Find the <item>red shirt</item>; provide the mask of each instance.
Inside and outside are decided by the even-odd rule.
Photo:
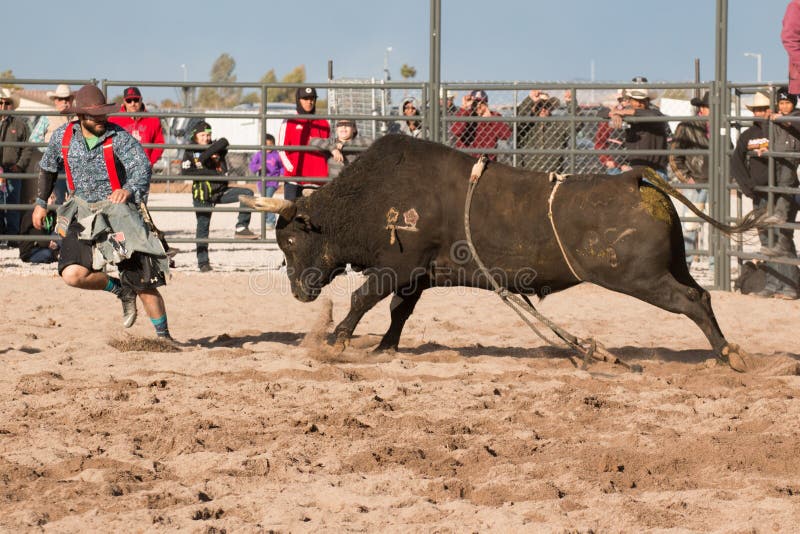
[[[455,122],[451,127],[451,131],[456,138],[456,147],[461,148],[490,149],[497,148],[497,142],[500,140],[506,140],[510,138],[512,134],[510,127],[506,123],[500,122]],[[462,107],[454,114],[457,116],[470,116],[470,112]],[[499,113],[492,111],[490,116],[497,117],[502,116]],[[495,153],[488,156],[490,160],[496,160],[497,156]],[[476,158],[480,156],[480,153],[475,153]]]
[[[326,120],[318,119],[293,119],[286,119],[281,126],[277,142],[278,145],[308,146],[311,138],[330,138],[330,126]],[[313,177],[328,177],[327,157],[321,152],[299,151],[279,151],[284,170],[284,176]],[[320,183],[304,182],[297,182],[302,185],[321,185]]]
[[[156,117],[141,117],[119,116],[111,116],[109,121],[122,127],[138,141],[143,144],[163,144],[164,140],[162,128],[160,120]],[[149,148],[144,148],[145,153],[152,166],[157,162],[163,152],[163,149]],[[120,110],[122,112],[127,112],[123,104]],[[142,110],[144,113],[145,109],[143,104]]]

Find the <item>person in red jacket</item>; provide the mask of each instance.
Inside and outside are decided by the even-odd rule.
[[[498,142],[508,140],[512,134],[510,127],[504,122],[454,122],[451,127],[451,131],[456,141],[456,148],[489,149],[498,148]],[[477,117],[498,117],[502,114],[490,110],[487,92],[481,90],[475,90],[463,98],[461,108],[455,114],[456,116]],[[498,154],[489,154],[489,159],[495,161]],[[482,155],[480,151],[472,153],[478,158]]]
[[[308,118],[292,118],[284,120],[279,131],[278,145],[308,146],[311,138],[330,138],[330,126],[327,120]],[[284,175],[288,177],[310,177],[319,178],[328,176],[327,158],[324,152],[318,151],[292,151],[280,150],[279,154],[284,168]],[[316,110],[317,93],[313,87],[301,87],[296,90],[296,105],[298,115],[313,115]],[[324,184],[318,182],[298,181],[286,181],[284,188],[284,199],[293,200],[301,196],[304,189],[315,189]]]
[[[108,121],[122,127],[142,144],[164,144],[162,126],[158,117],[111,116]],[[146,111],[140,90],[136,87],[127,87],[123,94],[124,99],[119,112],[134,113],[142,113]],[[163,149],[157,148],[143,148],[152,168],[161,156]]]

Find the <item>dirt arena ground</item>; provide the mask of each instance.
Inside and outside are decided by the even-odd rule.
[[[133,329],[122,329],[119,302],[106,294],[69,289],[47,268],[22,269],[9,253],[0,256],[0,366],[0,531],[85,532],[89,531],[296,532],[328,531],[439,532],[795,532],[800,521],[800,357],[797,340],[800,304],[713,291],[713,304],[724,333],[754,354],[755,368],[743,375],[716,363],[702,334],[689,320],[590,285],[580,286],[544,299],[539,309],[581,338],[593,336],[617,355],[644,368],[640,375],[603,362],[582,370],[565,349],[547,347],[491,293],[459,289],[428,290],[408,323],[397,354],[370,353],[388,324],[388,303],[383,302],[363,319],[350,348],[338,356],[325,349],[325,333],[344,315],[359,275],[341,277],[313,304],[293,300],[284,273],[263,267],[275,263],[276,254],[261,247],[211,246],[216,273],[198,274],[185,244],[165,294],[172,333],[183,345],[178,352],[152,342],[152,328],[143,314]]]

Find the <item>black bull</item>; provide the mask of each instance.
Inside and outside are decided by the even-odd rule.
[[[477,266],[467,247],[464,220],[465,202],[474,158],[442,145],[391,134],[378,140],[338,177],[312,195],[293,202],[276,199],[256,199],[248,203],[253,208],[281,213],[276,232],[278,243],[285,255],[293,296],[302,301],[311,301],[348,263],[365,274],[366,282],[352,294],[350,313],[334,329],[338,343],[346,344],[364,313],[391,294],[391,323],[377,350],[396,349],[404,325],[425,289],[435,286],[466,286],[492,289],[489,279]],[[680,221],[666,191],[689,206],[689,202],[665,183],[655,186],[643,181],[643,168],[620,175],[572,175],[560,184],[544,173],[530,172],[495,163],[489,165],[475,187],[470,211],[472,243],[493,279],[514,293],[543,296],[586,281],[626,294],[671,312],[684,314],[696,323],[709,340],[717,356],[736,368],[744,366],[738,346],[727,343],[715,318],[708,292],[698,285],[687,269]],[[754,217],[734,229],[702,216],[728,234],[757,226]]]

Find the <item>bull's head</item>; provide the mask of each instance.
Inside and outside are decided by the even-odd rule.
[[[318,297],[323,287],[329,283],[342,270],[335,263],[328,251],[325,237],[318,227],[314,225],[307,210],[310,199],[306,198],[295,201],[263,197],[239,196],[242,204],[256,210],[275,213],[280,216],[276,226],[276,240],[285,256],[287,265],[287,274],[289,278],[293,295],[302,302],[310,302]]]

